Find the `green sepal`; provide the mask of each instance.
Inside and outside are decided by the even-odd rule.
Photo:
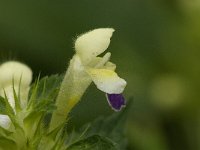
[[[15,103],[15,108],[16,112],[18,112],[22,110],[20,101],[20,97],[19,99],[20,96],[18,97],[14,88],[14,85],[13,87],[13,92]]]
[[[19,86],[18,97],[16,92],[15,89],[14,80],[13,78],[12,85],[13,93],[15,104],[15,108],[16,112],[18,112],[22,110],[21,106],[20,97],[20,91],[21,87],[20,89],[21,83],[22,76],[21,78],[20,76],[20,81]]]
[[[7,95],[6,94],[4,90],[5,98],[1,97],[0,96],[0,100],[3,107],[4,105],[5,110],[4,108],[2,114],[8,115],[10,118],[10,116],[14,116],[15,114],[13,109],[8,101]]]
[[[7,115],[7,111],[6,106],[5,98],[4,98],[0,96],[0,114]]]
[[[127,145],[127,140],[124,134],[124,132],[125,126],[129,111],[131,108],[132,99],[130,99],[127,104],[127,108],[126,106],[122,111],[115,113],[112,114],[112,115],[105,118],[101,117],[95,120],[94,122],[84,125],[78,133],[71,132],[70,137],[67,142],[68,146],[69,145],[74,142],[77,142],[74,140],[78,139],[81,139],[95,135],[100,135],[100,136],[108,138],[114,142],[112,143],[116,143],[116,147],[121,150],[122,149],[126,149]]]
[[[63,76],[53,75],[49,77],[45,77],[40,80],[38,79],[33,85],[30,90],[29,95],[29,100],[27,109],[29,113],[25,118],[23,122],[24,122],[24,124],[25,130],[29,139],[29,147],[31,147],[37,149],[47,150],[60,146],[63,140],[64,139],[60,137],[64,126],[64,124],[51,132],[48,132],[48,124],[50,119],[50,115],[56,108],[54,103],[55,99],[57,96]]]
[[[33,85],[30,90],[29,95],[29,101],[34,101],[40,99],[44,99],[55,100],[55,99],[57,96],[60,86],[61,83],[63,79],[63,75],[53,75],[49,77],[45,77],[40,80],[39,81],[39,77],[37,80]],[[30,103],[29,105],[33,103],[28,102]]]

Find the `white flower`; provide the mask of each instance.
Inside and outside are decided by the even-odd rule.
[[[82,35],[78,37],[76,41],[75,42],[75,47],[76,55],[77,59],[80,59],[80,61],[86,73],[91,77],[92,81],[96,84],[97,88],[106,93],[113,94],[117,94],[122,93],[126,85],[126,81],[118,76],[114,71],[116,67],[114,63],[108,62],[110,58],[111,54],[109,52],[105,54],[103,58],[97,56],[104,52],[108,47],[110,43],[110,39],[114,31],[114,29],[110,28],[99,28],[101,29],[96,29]]]
[[[68,115],[71,110],[77,103],[81,98],[84,93],[92,81],[94,82],[98,89],[108,94],[118,94],[122,93],[126,85],[126,81],[118,76],[114,71],[117,66],[109,61],[111,53],[107,53],[102,57],[96,57],[103,53],[108,47],[110,43],[110,39],[115,29],[109,28],[99,28],[101,29],[96,29],[81,35],[76,39],[75,44],[75,49],[76,53],[71,60],[63,81],[61,85],[59,93],[57,97],[56,102],[57,109],[53,113],[50,125],[50,130],[54,129],[60,125],[64,123]],[[125,103],[120,102],[120,109],[121,105],[125,105]]]
[[[14,61],[9,61],[0,65],[0,96],[5,97],[5,95],[6,93],[6,95],[11,106],[15,111],[15,104],[13,92],[13,85],[14,83],[14,88],[17,94],[19,91],[20,88],[20,91],[21,107],[23,108],[26,106],[29,89],[30,88],[29,86],[32,80],[32,72],[30,68],[24,64]],[[9,128],[10,122],[10,120],[8,116],[6,115],[0,115],[0,126],[1,126],[5,128]],[[5,90],[5,94],[4,93]]]

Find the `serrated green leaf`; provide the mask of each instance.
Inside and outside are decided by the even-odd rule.
[[[34,84],[31,85],[28,96],[28,102],[26,110],[27,109],[28,110],[32,108],[30,107],[33,107],[36,97],[38,91],[39,77],[38,77]]]
[[[110,116],[106,118],[104,118],[102,117],[97,119],[93,122],[84,126],[79,134],[79,135],[85,132],[83,137],[88,137],[94,135],[99,135],[103,137],[106,137],[113,141],[115,144],[116,142],[116,147],[121,150],[122,149],[126,149],[127,144],[127,140],[124,134],[125,125],[128,114],[131,105],[131,101],[133,100],[129,100],[129,101],[126,108],[125,108],[120,112],[114,113]],[[89,128],[87,127],[90,126]],[[86,133],[85,131],[86,129]]]
[[[6,112],[9,117],[13,117],[15,115],[14,111],[9,102],[6,94],[4,90],[5,98],[3,99],[6,105],[5,104],[6,108]]]
[[[15,108],[16,112],[17,112],[21,111],[21,107],[20,96],[20,88],[22,77],[20,77],[20,81],[19,86],[18,97],[16,91],[15,90],[14,79],[13,77],[12,84],[13,93],[15,104]]]
[[[85,139],[79,141],[73,144],[66,149],[67,150],[117,150],[117,148],[115,146],[113,142],[106,138],[98,135],[94,135],[92,136],[91,136]]]
[[[38,81],[35,85],[32,86],[29,93],[29,97],[31,97],[31,96],[34,92],[35,88],[36,88],[37,92],[35,93],[36,95],[35,94],[35,99],[41,98],[42,99],[54,99],[57,95],[55,94],[57,94],[60,87],[60,85],[63,79],[63,75],[53,75],[49,77],[47,76]],[[37,83],[37,89],[35,86],[36,86]]]
[[[15,108],[16,112],[18,112],[22,110],[21,107],[20,99],[18,97],[14,88],[14,83],[13,85],[13,92],[15,104]]]
[[[49,77],[45,77],[40,80],[38,79],[36,83],[32,85],[29,94],[28,110],[29,113],[24,120],[24,125],[25,129],[28,139],[28,143],[29,147],[36,149],[49,150],[56,146],[57,145],[62,145],[60,144],[55,144],[57,143],[61,143],[59,142],[64,139],[60,138],[56,138],[59,137],[61,132],[60,133],[61,128],[63,128],[64,125],[57,130],[48,134],[48,125],[50,117],[50,113],[54,110],[56,109],[54,102],[57,96],[63,76],[53,75]]]
[[[28,104],[28,108],[32,108],[32,110],[39,111],[51,112],[56,109],[54,103],[55,99],[57,96],[63,77],[62,75],[53,75],[49,77],[45,77],[40,80],[37,81],[31,88],[29,94],[29,98],[30,100]]]
[[[29,97],[30,101],[28,103],[28,107],[29,115],[24,119],[24,123],[27,128],[28,129],[33,128],[33,125],[35,129],[38,123],[38,121],[43,115],[44,119],[46,114],[47,115],[51,112],[56,109],[55,104],[54,106],[54,101],[58,93],[59,88],[62,80],[63,76],[53,75],[49,77],[45,77],[40,80],[38,79],[36,83],[32,85],[32,86],[29,93]]]

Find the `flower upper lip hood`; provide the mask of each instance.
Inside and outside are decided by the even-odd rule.
[[[110,28],[100,28],[88,32],[79,36],[75,42],[75,50],[77,54],[81,57],[82,61],[87,62],[88,62],[92,59],[105,51],[108,47],[110,43],[110,38],[111,38],[114,31],[114,29]]]
[[[109,61],[111,54],[109,52],[105,54],[102,58],[97,56],[103,53],[108,47],[110,43],[110,38],[111,38],[114,31],[114,29],[110,28],[100,28],[88,32],[79,36],[75,42],[75,45],[76,57],[80,57],[79,58],[84,68],[87,73],[91,78],[97,87],[97,88],[106,93],[111,94],[118,94],[122,93],[126,85],[126,81],[118,76],[114,71],[116,67],[116,65],[110,62]]]

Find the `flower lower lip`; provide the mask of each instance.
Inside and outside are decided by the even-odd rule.
[[[123,106],[124,108],[126,104],[125,103],[125,99],[123,95],[121,94],[108,94],[107,92],[106,96],[107,94],[107,99],[109,104],[112,108],[113,109],[116,111],[120,111]]]

